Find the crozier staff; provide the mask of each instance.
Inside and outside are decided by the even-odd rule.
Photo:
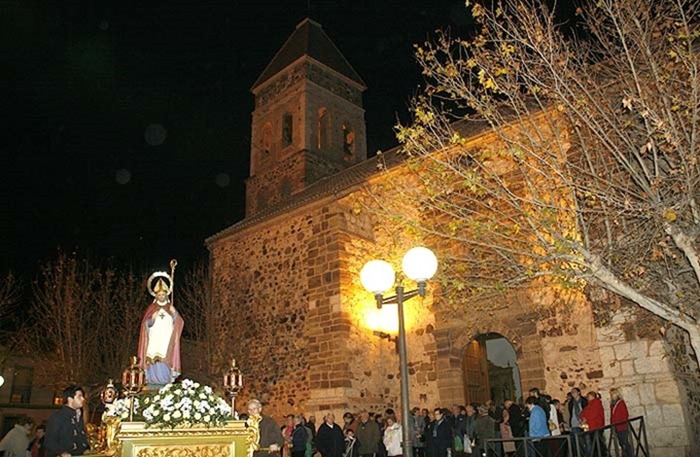
[[[163,385],[174,381],[181,374],[180,347],[180,338],[184,325],[184,321],[173,305],[172,300],[174,285],[174,271],[177,261],[171,260],[171,275],[164,272],[156,272],[151,275],[147,284],[149,292],[154,298],[153,302],[147,308],[141,323],[138,353],[141,363],[146,373],[146,383],[153,385]]]

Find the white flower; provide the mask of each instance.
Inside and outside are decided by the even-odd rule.
[[[187,422],[202,423],[209,425],[222,423],[231,417],[231,409],[227,402],[215,394],[212,388],[186,379],[179,384],[169,384],[165,386],[153,397],[152,401],[142,413],[148,425],[174,427]]]

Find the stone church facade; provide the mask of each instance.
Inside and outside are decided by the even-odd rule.
[[[401,169],[402,157],[395,149],[368,160],[362,100],[364,83],[317,23],[306,19],[296,29],[254,84],[255,108],[252,118],[251,165],[246,194],[246,218],[207,239],[215,298],[226,311],[230,350],[246,374],[246,386],[241,398],[260,397],[266,404],[266,412],[278,418],[290,413],[315,415],[319,423],[324,411],[344,412],[366,408],[376,411],[400,407],[399,360],[393,343],[375,335],[377,314],[373,298],[359,285],[359,269],[381,251],[400,254],[412,246],[396,246],[396,239],[377,227],[381,223],[357,208],[357,195],[392,175],[385,170]],[[539,313],[541,293],[521,291],[504,298],[476,321],[434,307],[430,288],[426,300],[414,299],[406,303],[408,359],[411,406],[426,408],[481,401],[479,387],[466,365],[479,335],[498,335],[507,339],[515,351],[523,392],[535,386],[562,400],[571,387],[602,392],[605,404],[609,387],[621,387],[632,416],[644,415],[653,456],[691,455],[698,414],[686,384],[679,381],[662,338],[628,331],[633,318],[621,312],[613,315],[603,327],[595,318],[594,304],[582,296],[566,316]],[[488,132],[474,132],[479,141],[489,141]]]

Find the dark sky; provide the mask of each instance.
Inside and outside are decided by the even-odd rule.
[[[396,145],[392,130],[397,115],[406,120],[406,104],[421,80],[412,45],[423,41],[439,27],[451,27],[454,32],[465,32],[469,27],[463,0],[247,1],[223,0],[113,1],[4,0],[0,17],[0,46],[3,84],[0,92],[3,216],[0,230],[1,274],[9,269],[32,275],[38,263],[52,256],[59,247],[155,268],[165,268],[170,257],[187,260],[206,255],[203,239],[243,218],[244,180],[247,176],[252,105],[251,85],[300,21],[309,16],[320,24],[368,85],[364,98],[370,154]]]

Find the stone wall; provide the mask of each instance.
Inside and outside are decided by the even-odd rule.
[[[246,215],[251,216],[282,201],[284,199],[304,189],[305,183],[304,179],[306,166],[305,151],[300,151],[295,154],[276,164],[276,166],[249,178],[246,182]]]
[[[669,365],[666,349],[661,339],[636,338],[622,329],[634,320],[634,315],[621,311],[611,316],[610,324],[596,329],[596,333],[603,372],[599,385],[605,405],[609,402],[608,390],[613,386],[620,389],[629,409],[630,417],[644,416],[651,453],[654,457],[666,457],[698,455],[690,453],[689,442],[686,426],[686,419],[678,384]],[[606,414],[609,421],[609,410]]]
[[[682,403],[684,408],[688,437],[700,437],[700,370],[698,366],[698,359],[699,355],[695,353],[690,345],[689,336],[683,329],[669,325],[665,333],[668,358],[673,370],[675,379],[679,382]],[[696,440],[691,440],[689,450],[691,456],[700,455],[700,443]]]
[[[219,349],[228,357],[235,356],[246,376],[246,386],[241,396],[241,404],[249,398],[257,397],[266,403],[268,412],[280,415],[302,411],[304,402],[309,396],[309,378],[310,354],[314,352],[308,343],[309,298],[310,292],[307,273],[307,265],[309,258],[309,244],[314,242],[314,228],[319,218],[319,214],[307,214],[287,218],[279,223],[262,227],[220,240],[211,245],[212,271],[215,298],[224,308],[222,315],[227,320],[228,336]]]

